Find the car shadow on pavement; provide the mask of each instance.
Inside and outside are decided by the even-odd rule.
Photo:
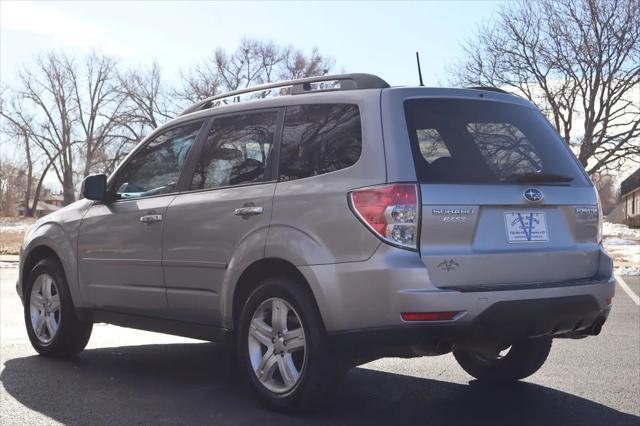
[[[209,424],[244,425],[331,424],[437,425],[496,424],[575,425],[604,424],[608,426],[639,423],[640,418],[573,395],[530,383],[519,383],[506,387],[482,385],[474,381],[467,385],[438,381],[358,368],[351,371],[336,392],[334,401],[316,412],[304,415],[290,416],[266,410],[253,396],[248,386],[242,382],[231,351],[223,345],[210,343],[192,343],[118,347],[87,350],[72,362],[33,356],[8,360],[0,376],[6,392],[21,404],[54,420],[67,424]]]

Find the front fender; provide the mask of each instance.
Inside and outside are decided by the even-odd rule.
[[[46,247],[55,253],[61,262],[68,284],[74,306],[83,308],[84,300],[81,286],[79,285],[77,271],[77,254],[76,250],[80,223],[83,217],[94,203],[84,198],[38,220],[25,240],[21,248],[19,283],[23,284],[26,277],[25,262],[29,260],[34,251],[40,247]]]
[[[77,260],[75,248],[73,241],[61,225],[53,222],[47,222],[37,227],[31,234],[28,241],[24,244],[21,250],[20,275],[21,289],[24,284],[30,271],[25,270],[30,257],[36,249],[46,247],[55,253],[59,259],[64,271],[74,306],[78,307],[82,306],[82,297],[77,278]]]

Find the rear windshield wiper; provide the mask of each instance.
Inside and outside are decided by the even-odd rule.
[[[566,183],[570,182],[574,180],[574,178],[568,176],[550,173],[538,172],[528,172],[530,173],[514,174],[509,177],[519,183]]]

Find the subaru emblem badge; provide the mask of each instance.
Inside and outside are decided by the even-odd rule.
[[[542,201],[543,199],[543,195],[541,191],[539,189],[535,188],[529,188],[524,191],[523,195],[526,200],[533,203],[537,203]]]

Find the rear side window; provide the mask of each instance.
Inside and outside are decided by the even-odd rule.
[[[216,118],[209,132],[201,154],[196,166],[190,189],[194,190],[254,183],[264,180],[267,164],[271,154],[278,115],[277,111],[266,111]]]
[[[279,171],[281,181],[289,181],[323,174],[346,168],[356,163],[360,156],[362,148],[362,137],[360,115],[358,105],[344,104],[318,104],[287,107],[285,116],[280,154]]]
[[[489,101],[449,99],[413,99],[405,101],[405,111],[417,175],[421,182],[446,183],[515,183],[523,176],[542,173],[567,177],[574,184],[587,185],[586,180],[562,140],[539,112],[532,108],[512,104]]]

